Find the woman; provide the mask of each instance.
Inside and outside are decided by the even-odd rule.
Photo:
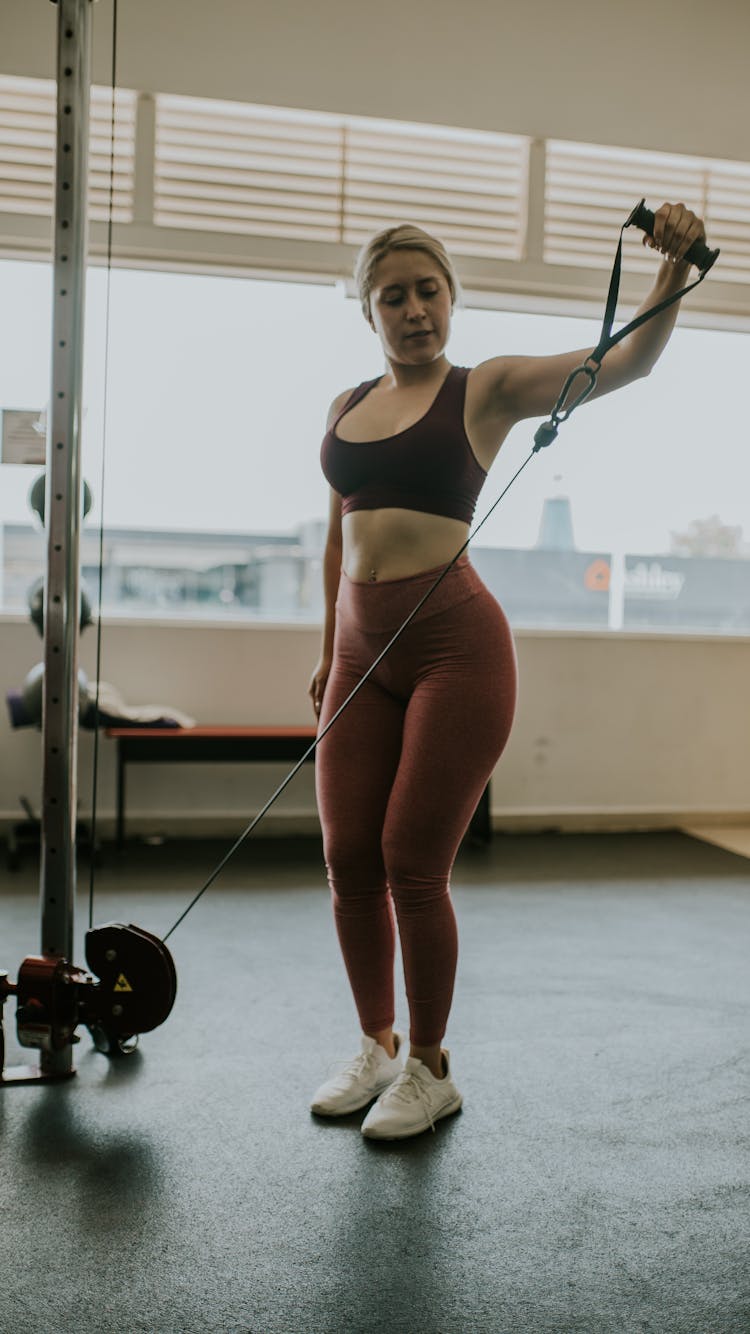
[[[310,1108],[319,1115],[345,1115],[377,1099],[361,1126],[364,1136],[389,1139],[416,1135],[459,1108],[462,1100],[451,1075],[449,1051],[441,1047],[452,1001],[458,939],[448,881],[457,849],[510,733],[517,691],[513,640],[504,613],[463,555],[318,746],[316,784],[336,927],[363,1034],[361,1053],[315,1094]],[[458,285],[452,264],[441,243],[414,226],[400,226],[376,235],[360,253],[356,273],[364,316],[380,340],[388,369],[383,376],[340,394],[331,405],[321,458],[331,489],[329,527],[324,561],[325,615],[322,650],[308,689],[322,730],[417,603],[466,541],[478,493],[504,439],[518,420],[548,415],[566,377],[593,349],[546,357],[497,357],[470,369],[452,366],[445,355]],[[687,250],[704,233],[701,221],[682,205],[664,204],[655,215],[654,237],[643,240],[665,256],[643,310],[684,286]],[[619,342],[603,363],[592,399],[648,374],[670,338],[678,303]],[[394,1032],[394,966],[397,919],[410,1015],[410,1054],[401,1066],[402,1035]]]

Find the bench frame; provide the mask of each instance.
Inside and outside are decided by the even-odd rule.
[[[126,767],[134,763],[226,763],[298,762],[312,745],[317,734],[316,726],[200,726],[193,728],[106,728],[106,735],[117,742],[116,773],[116,848],[121,851],[125,841]],[[485,843],[491,840],[490,787],[488,783],[477,806],[468,831],[472,838]],[[308,759],[314,761],[314,750]]]

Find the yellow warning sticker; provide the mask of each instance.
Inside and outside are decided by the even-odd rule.
[[[124,974],[121,973],[118,978],[115,984],[114,989],[115,992],[132,992],[133,989]]]

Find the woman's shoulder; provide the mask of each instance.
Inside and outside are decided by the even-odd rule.
[[[332,410],[335,410],[344,405],[356,390],[358,386],[353,386],[336,395],[330,405]]]
[[[336,396],[331,403],[329,408],[327,420],[327,429],[331,429],[336,419],[354,396],[360,392],[370,387],[376,381],[365,381],[344,391]]]
[[[339,414],[355,391],[353,387],[342,392],[335,397],[330,404],[328,411],[326,426],[330,430]]]
[[[493,402],[497,396],[499,387],[502,383],[510,361],[508,357],[500,356],[478,363],[474,366],[466,369],[467,398],[479,410],[486,410],[488,404]]]

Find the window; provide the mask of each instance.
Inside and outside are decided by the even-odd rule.
[[[318,620],[323,604],[319,569],[328,491],[318,463],[327,405],[337,392],[381,371],[380,348],[344,287],[117,269],[112,277],[106,476],[104,598],[109,613],[204,615]],[[750,632],[750,467],[744,440],[744,379],[750,340],[746,334],[679,328],[652,377],[579,409],[551,448],[537,455],[478,535],[474,559],[517,625],[556,625]],[[9,316],[0,324],[0,407],[44,411],[48,393],[50,274],[45,264],[0,262],[0,303]],[[471,309],[457,312],[449,355],[466,366],[502,352],[542,354],[595,344],[600,326],[594,320]],[[105,273],[89,273],[83,464],[95,503],[84,526],[83,567],[95,596],[101,492]],[[28,506],[27,491],[40,468],[0,467],[0,522],[3,526],[3,607],[23,610],[29,586],[44,568],[44,540]],[[479,499],[479,520],[531,448],[535,423],[526,421],[513,430]]]
[[[321,612],[320,558],[328,496],[317,458],[327,407],[335,393],[381,371],[379,348],[352,300],[350,274],[358,244],[380,226],[408,218],[437,232],[452,250],[469,299],[455,320],[450,359],[467,365],[503,352],[550,353],[597,343],[606,285],[618,229],[639,198],[682,197],[702,209],[721,261],[686,304],[679,328],[653,377],[583,408],[527,470],[475,539],[475,559],[516,624],[665,628],[749,632],[748,463],[741,430],[750,320],[750,165],[560,141],[117,89],[115,106],[114,249],[106,442],[104,601],[109,611],[316,620]],[[0,253],[26,260],[0,259],[0,408],[43,413],[49,390],[50,273],[48,266],[54,166],[55,90],[52,81],[0,76]],[[95,503],[83,530],[82,561],[88,582],[95,585],[102,483],[105,272],[90,268],[87,297],[83,466]],[[21,609],[45,562],[44,541],[26,498],[37,468],[0,466],[1,607]],[[94,87],[91,100],[91,254],[105,254],[110,125],[110,90]],[[534,423],[522,423],[510,436],[479,501],[479,519],[532,446]],[[652,264],[635,232],[626,234],[622,308],[638,304]]]
[[[722,250],[721,265],[717,275],[722,283],[750,283],[750,227],[750,164],[696,159],[684,156],[548,140],[546,151],[544,261],[571,266],[582,264],[611,269],[613,238],[644,190],[654,198],[687,201],[704,219],[711,246]],[[651,257],[631,252],[628,266],[650,269]]]

